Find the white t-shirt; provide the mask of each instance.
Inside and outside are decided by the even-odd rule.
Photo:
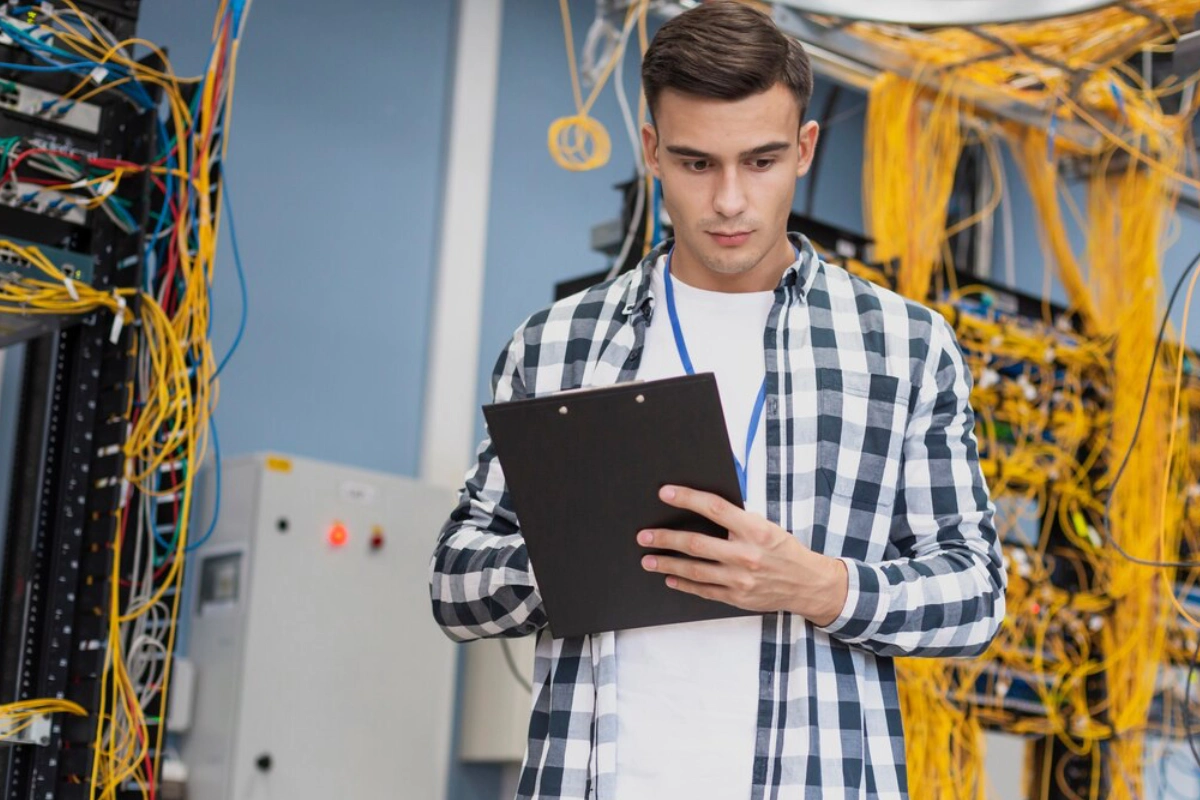
[[[748,798],[752,783],[759,687],[761,616],[747,617],[621,631],[616,634],[617,702],[616,796],[624,800],[665,800],[669,798]],[[672,274],[679,321],[695,371],[715,373],[726,418],[731,446],[739,461],[743,461],[746,436],[754,404],[765,373],[763,338],[774,292],[730,293],[707,291],[685,285]],[[652,288],[657,303],[647,333],[638,379],[651,380],[685,375],[675,342],[668,313],[663,275],[665,256],[655,266]],[[766,423],[763,417],[749,460],[747,509],[759,514],[766,514]]]

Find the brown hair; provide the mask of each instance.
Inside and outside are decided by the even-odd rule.
[[[642,80],[652,119],[661,92],[666,89],[707,98],[738,100],[766,91],[780,82],[795,94],[803,121],[813,91],[813,78],[809,58],[799,42],[780,31],[768,16],[741,3],[721,0],[706,3],[682,13],[665,23],[656,34],[643,59]]]

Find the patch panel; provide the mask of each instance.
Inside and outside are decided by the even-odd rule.
[[[0,186],[0,204],[6,205],[79,225],[87,224],[87,211],[75,204],[83,198],[79,196],[48,189],[38,185],[18,181],[15,186],[8,184]]]
[[[40,121],[47,122],[91,134],[99,132],[102,108],[92,103],[63,100],[61,95],[30,87],[14,81],[0,80],[0,109],[32,117]]]

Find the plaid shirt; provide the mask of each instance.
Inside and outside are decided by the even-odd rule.
[[[821,260],[804,236],[791,236],[802,255],[781,277],[763,337],[768,391],[766,413],[768,517],[818,552],[845,560],[850,588],[842,615],[823,628],[789,612],[763,615],[757,734],[753,774],[746,777],[751,799],[806,797],[902,798],[908,790],[894,656],[969,657],[985,651],[1004,616],[1006,576],[992,519],[994,511],[979,467],[969,398],[971,379],[952,329],[941,315]],[[543,607],[496,451],[485,439],[457,506],[438,539],[430,570],[434,618],[454,641],[537,634],[532,714],[517,797],[613,800],[615,783],[616,695],[615,633],[555,640],[548,634]],[[629,273],[556,303],[520,325],[495,368],[492,384],[496,403],[634,379],[655,300],[648,287],[660,248]]]

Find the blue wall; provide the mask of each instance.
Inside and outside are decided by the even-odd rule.
[[[418,469],[422,402],[452,56],[454,3],[416,0],[364,0],[349,13],[318,0],[255,3],[247,21],[238,71],[228,171],[250,297],[250,316],[243,344],[223,374],[218,419],[223,455],[270,449],[411,475]],[[194,75],[204,68],[216,1],[144,0],[140,32],[145,38],[169,46],[177,72]],[[213,295],[213,339],[217,357],[227,349],[236,328],[241,305],[225,226]]]
[[[1168,250],[1163,260],[1164,304],[1170,292],[1189,264],[1200,256],[1200,216],[1195,209],[1177,214],[1180,234],[1178,239]],[[1194,303],[1191,311],[1186,340],[1190,347],[1200,349],[1200,303]],[[1172,321],[1178,331],[1184,320],[1183,311],[1185,303],[1186,284],[1178,298],[1172,311]]]
[[[259,1],[250,11],[240,56],[227,172],[250,296],[250,314],[243,342],[224,373],[217,415],[223,456],[273,449],[401,474],[415,474],[419,466],[423,399],[453,63],[455,2],[364,0],[349,13],[319,0]],[[140,35],[169,48],[177,73],[196,74],[203,70],[209,53],[208,34],[217,3],[212,0],[143,0]],[[213,341],[218,358],[228,349],[237,327],[241,305],[227,227],[223,227],[213,293]],[[455,768],[450,776],[455,798],[494,798],[499,773],[484,774],[486,790],[477,792],[478,774]],[[180,652],[186,652],[186,627],[180,628]]]
[[[556,165],[547,148],[547,129],[554,119],[575,113],[558,5],[548,0],[506,0],[504,10],[487,243],[487,264],[481,332],[479,396],[482,403],[490,399],[489,378],[496,358],[518,323],[553,299],[553,284],[606,268],[606,258],[590,249],[591,226],[620,216],[621,195],[613,186],[634,177],[633,154],[610,80],[590,114],[607,128],[612,142],[612,156],[606,167],[584,173],[569,172]],[[581,53],[586,33],[596,12],[593,0],[571,0],[571,10],[576,53]],[[634,33],[625,66],[627,96],[636,114],[640,58]],[[476,432],[482,434],[482,415],[477,417]]]

